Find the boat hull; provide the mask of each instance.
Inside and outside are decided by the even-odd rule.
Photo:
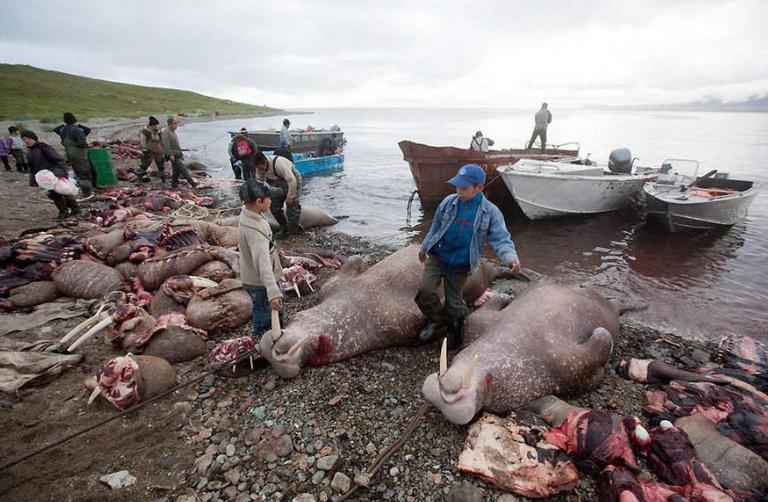
[[[323,157],[317,157],[295,158],[299,156],[294,156],[294,164],[299,172],[304,176],[312,175],[314,174],[331,172],[342,168],[344,161],[344,154],[337,154]]]
[[[653,176],[611,175],[597,176],[518,173],[508,170],[500,175],[518,205],[526,216],[532,220],[560,217],[571,215],[583,215],[603,213],[617,210],[628,205],[642,191],[643,185]]]
[[[539,150],[509,150],[482,152],[452,147],[436,147],[402,140],[399,144],[405,161],[407,161],[417,189],[422,208],[429,210],[433,209],[448,195],[456,191],[448,182],[464,164],[473,163],[480,165],[486,172],[486,196],[493,202],[502,203],[509,198],[509,193],[502,182],[496,182],[498,175],[496,168],[501,165],[512,164],[523,158],[546,160],[558,160],[568,158],[575,158],[578,154],[578,150],[555,149]]]
[[[714,198],[705,201],[695,200],[674,200],[663,195],[657,195],[652,183],[645,186],[648,214],[664,225],[672,232],[676,232],[688,230],[707,230],[730,227],[745,218],[750,206],[760,189],[760,184],[755,183],[751,189],[737,194]]]
[[[339,145],[343,144],[343,132],[339,131],[324,131],[312,132],[290,131],[292,143],[291,148],[292,153],[308,153],[312,152],[317,153],[322,140],[327,137],[331,138],[335,143]],[[248,131],[247,136],[254,141],[259,149],[263,151],[269,151],[277,149],[280,143],[280,137],[279,132],[271,131]]]

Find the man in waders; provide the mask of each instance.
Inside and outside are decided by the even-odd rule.
[[[253,154],[259,149],[254,141],[248,137],[246,128],[241,128],[240,132],[232,139],[229,152],[234,161],[232,164],[234,169],[235,163],[239,160],[242,173],[242,179],[247,180],[255,177],[255,169],[253,163]],[[237,171],[234,172],[237,179],[241,179],[238,175]]]
[[[162,183],[165,183],[165,179],[164,166],[165,162],[163,146],[161,141],[160,122],[154,116],[150,116],[148,120],[148,125],[141,130],[139,136],[142,153],[142,157],[139,169],[139,179],[143,182],[151,181],[147,174],[147,169],[151,164],[153,160],[158,168],[158,175]]]
[[[300,224],[301,207],[300,199],[302,180],[301,175],[292,162],[284,157],[277,155],[269,159],[261,152],[256,152],[253,156],[253,162],[256,169],[270,185],[283,189],[283,195],[271,198],[271,211],[280,226],[277,235],[298,234],[303,230]],[[282,207],[286,206],[285,213]]]
[[[82,196],[81,200],[90,199],[93,195],[92,191],[93,187],[92,181],[93,177],[92,170],[88,156],[88,147],[86,136],[91,132],[89,127],[77,123],[76,117],[70,112],[66,112],[63,116],[64,123],[56,127],[53,131],[60,136],[61,142],[64,147],[67,159],[70,163],[75,171]]]
[[[541,146],[542,152],[545,148],[547,139],[547,129],[552,120],[552,114],[548,109],[548,105],[545,101],[539,110],[535,115],[535,126],[530,140],[527,146],[527,149],[531,149],[536,138],[538,137],[541,141]]]
[[[193,188],[197,187],[197,183],[192,177],[183,161],[183,154],[176,131],[178,127],[178,122],[173,116],[167,117],[167,127],[161,131],[161,137],[165,158],[171,162],[172,170],[172,175],[171,188],[175,189],[178,188],[179,178],[183,177]]]

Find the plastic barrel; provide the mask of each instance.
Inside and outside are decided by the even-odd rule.
[[[88,156],[90,163],[94,170],[95,174],[95,184],[98,186],[105,186],[118,184],[118,180],[113,166],[113,162],[110,149],[106,148],[91,148],[88,152]]]

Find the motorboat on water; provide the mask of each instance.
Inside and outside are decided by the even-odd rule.
[[[668,159],[663,162],[660,174],[654,182],[647,183],[644,187],[649,215],[662,223],[672,232],[687,230],[707,230],[732,226],[746,217],[749,207],[763,186],[760,182],[755,181],[731,179],[728,173],[723,173],[713,170],[700,177],[698,176],[699,162],[691,159]],[[679,165],[695,165],[692,175],[682,174],[675,169]]]
[[[635,166],[629,149],[617,149],[612,152],[608,169],[593,163],[580,163],[526,159],[521,160],[514,164],[498,166],[497,170],[519,207],[529,219],[534,220],[572,215],[586,215],[614,211],[626,206],[642,193],[643,186],[657,176],[658,169]]]
[[[344,132],[337,126],[333,126],[328,129],[293,129],[289,131],[292,143],[291,148],[292,153],[313,153],[319,156],[325,156],[327,152],[344,147]],[[280,148],[280,132],[273,129],[246,131],[246,136],[253,140],[261,151],[271,151]],[[232,137],[241,133],[238,131],[228,131]]]
[[[338,126],[333,126],[327,130],[291,130],[290,134],[293,142],[290,149],[290,155],[297,170],[304,176],[335,171],[343,167],[344,161],[344,146],[347,142],[343,137],[343,133]],[[268,152],[279,150],[279,132],[272,130],[264,131],[249,131],[244,134],[253,140],[260,151],[267,152],[268,156],[274,155]],[[238,131],[228,131],[232,137],[242,133]]]

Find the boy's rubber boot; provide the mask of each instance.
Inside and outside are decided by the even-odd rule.
[[[448,328],[447,345],[448,350],[453,350],[457,349],[461,346],[462,342],[462,330],[464,322],[464,319],[451,319],[448,324]]]

